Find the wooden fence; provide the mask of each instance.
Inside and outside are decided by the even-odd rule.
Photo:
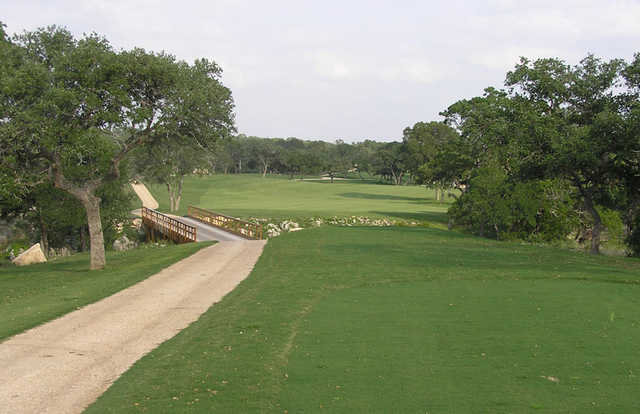
[[[196,227],[185,224],[171,217],[148,208],[142,206],[142,220],[148,236],[153,239],[157,232],[177,243],[196,242]]]
[[[248,239],[253,239],[260,240],[263,236],[262,226],[245,221],[208,210],[192,206],[189,206],[187,215],[207,224],[220,228],[226,231]]]

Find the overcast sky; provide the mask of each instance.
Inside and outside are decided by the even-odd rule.
[[[52,24],[63,25],[77,35],[94,31],[107,37],[116,48],[142,47],[148,50],[168,52],[189,61],[202,56],[213,59],[224,68],[223,82],[232,90],[236,105],[236,119],[239,132],[254,136],[356,141],[366,139],[399,140],[404,128],[420,121],[440,120],[438,113],[457,100],[480,95],[485,87],[502,85],[506,73],[520,57],[558,57],[573,65],[589,53],[606,58],[623,58],[628,61],[640,50],[640,0],[532,0],[443,1],[259,0],[210,0],[206,1],[122,0],[0,0],[0,17],[11,34]]]

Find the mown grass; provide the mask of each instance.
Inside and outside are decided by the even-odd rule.
[[[0,341],[10,336],[21,332],[115,293],[136,283],[158,272],[164,268],[192,254],[211,243],[192,243],[188,244],[140,248],[123,252],[107,252],[107,268],[97,271],[89,271],[89,258],[87,253],[61,258],[45,263],[21,267],[10,265],[0,267]]]
[[[250,277],[188,328],[139,361],[88,409],[88,413],[332,412],[467,413],[567,413],[636,412],[640,410],[640,346],[640,260],[615,257],[596,257],[564,250],[513,243],[495,242],[436,229],[414,228],[356,228],[325,227],[289,234],[270,240]]]
[[[290,180],[285,177],[269,176],[263,178],[258,175],[220,175],[186,177],[179,214],[186,214],[188,206],[192,205],[239,217],[255,217],[280,219],[298,217],[362,216],[377,217],[386,217],[440,223],[446,223],[446,212],[450,203],[436,201],[433,191],[420,186],[404,186],[382,185],[373,181],[347,180],[330,182],[325,180],[310,181]],[[150,184],[149,189],[160,204],[160,210],[169,211],[169,202],[166,187]]]

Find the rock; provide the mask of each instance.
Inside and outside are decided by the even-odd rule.
[[[36,243],[27,250],[19,255],[14,259],[13,258],[13,263],[19,266],[28,265],[36,263],[42,263],[47,261],[47,260],[40,246],[40,243]]]
[[[288,231],[293,232],[303,230],[303,228],[297,227],[293,228],[292,228]]]
[[[128,239],[126,235],[123,235],[122,237],[114,241],[113,246],[114,250],[119,251],[125,251],[133,248],[136,247],[137,243],[136,242],[129,239]]]
[[[286,220],[281,223],[280,224],[280,228],[284,231],[290,231],[295,228],[299,228],[300,227],[298,223],[292,221]]]
[[[267,231],[267,236],[270,238],[276,237],[280,235],[282,233],[276,228],[269,228]]]

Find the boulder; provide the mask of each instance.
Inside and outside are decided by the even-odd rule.
[[[272,228],[271,228],[267,230],[267,236],[270,238],[276,237],[280,235],[281,234],[279,230]]]
[[[114,241],[113,246],[114,250],[119,251],[123,251],[131,249],[135,247],[136,247],[137,243],[136,242],[129,239],[128,239],[126,235],[124,235],[118,239]]]
[[[300,227],[298,223],[292,221],[286,220],[280,224],[280,228],[284,231],[290,231],[295,228],[299,228]]]
[[[47,261],[47,260],[41,248],[40,243],[36,243],[27,250],[19,255],[14,259],[13,258],[13,263],[19,266],[28,265],[36,263],[42,263]]]

